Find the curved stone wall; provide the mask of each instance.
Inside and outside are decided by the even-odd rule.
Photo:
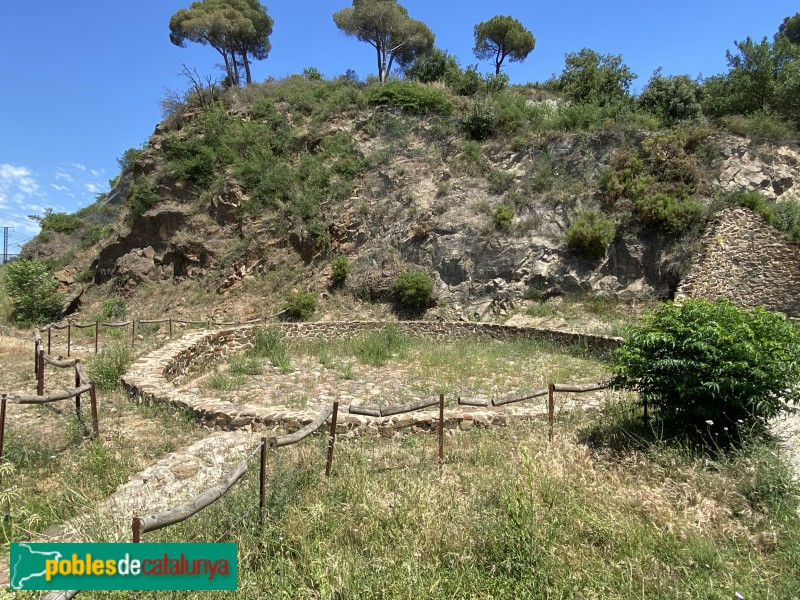
[[[192,411],[201,423],[211,428],[226,430],[246,428],[254,430],[277,426],[295,429],[311,421],[314,416],[313,412],[297,410],[278,410],[268,407],[234,403],[224,399],[202,396],[195,390],[181,390],[176,387],[213,364],[225,361],[230,354],[250,348],[257,326],[249,325],[216,330],[191,332],[138,360],[120,379],[121,386],[130,396],[146,402],[161,402]],[[402,332],[443,340],[479,336],[496,339],[531,338],[578,346],[597,352],[608,352],[619,346],[620,338],[533,328],[515,327],[484,323],[411,321],[395,323]],[[341,433],[362,426],[377,433],[405,428],[423,430],[431,428],[435,420],[432,412],[420,412],[382,418],[348,414],[348,406],[343,406],[339,420]],[[322,339],[352,335],[386,326],[386,322],[313,322],[309,323],[280,323],[269,326],[279,329],[290,339]],[[530,417],[530,410],[518,407],[475,409],[456,407],[445,411],[446,427],[451,428],[505,422],[506,416],[524,414]]]

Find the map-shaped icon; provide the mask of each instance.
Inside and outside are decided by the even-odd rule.
[[[30,587],[32,583],[28,583],[23,589],[23,585],[33,579],[45,577],[46,571],[45,565],[47,560],[59,560],[63,557],[60,552],[52,551],[47,552],[34,550],[30,544],[24,543],[12,544],[11,550],[10,573],[10,590],[31,589],[37,589]]]

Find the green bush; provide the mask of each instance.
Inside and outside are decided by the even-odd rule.
[[[448,96],[442,91],[419,83],[408,81],[390,81],[383,84],[372,86],[366,93],[367,101],[372,104],[385,104],[398,107],[413,114],[436,114],[447,115],[452,112],[452,104]]]
[[[43,261],[21,259],[7,263],[4,275],[4,282],[6,291],[11,298],[11,318],[18,325],[23,327],[44,324],[60,317],[63,297],[58,288],[58,283],[48,267]]]
[[[586,210],[578,213],[575,219],[566,231],[567,245],[573,250],[589,259],[599,259],[605,255],[608,245],[613,241],[615,234],[615,225],[613,221],[597,210]]]
[[[349,258],[345,255],[339,255],[331,262],[331,278],[334,284],[340,284],[344,282],[349,275],[351,270],[351,266]]]
[[[704,216],[705,212],[702,206],[696,198],[690,197],[674,197],[665,193],[655,193],[636,200],[635,205],[636,211],[643,225],[669,233],[676,234],[684,233],[692,225],[696,223]]]
[[[155,206],[160,202],[160,198],[155,190],[155,186],[148,180],[140,178],[134,181],[131,187],[129,195],[126,202],[133,216],[139,218],[147,211]]]
[[[238,379],[247,376],[253,376],[262,374],[262,363],[259,357],[249,353],[235,354],[229,359],[228,374],[232,377]]]
[[[492,136],[494,132],[495,115],[491,109],[481,104],[475,104],[467,115],[462,120],[462,125],[467,136],[471,139],[477,141],[482,141]]]
[[[455,73],[448,83],[453,92],[461,96],[472,96],[482,90],[484,85],[484,80],[477,69],[477,65],[469,65],[463,72]]]
[[[307,320],[313,315],[317,308],[317,295],[312,292],[307,293],[300,293],[291,295],[284,307],[285,312],[285,316],[288,320],[297,321],[303,321]]]
[[[122,298],[107,298],[101,302],[100,312],[98,314],[98,319],[102,321],[123,320],[127,313],[127,308],[125,300]]]
[[[774,211],[775,216],[774,223],[777,228],[786,234],[795,241],[800,243],[800,201],[796,200],[786,200],[776,204]]]
[[[85,223],[75,214],[59,213],[54,212],[49,208],[44,210],[44,215],[40,217],[32,217],[39,222],[42,231],[52,231],[66,234],[70,234],[84,227]]]
[[[495,228],[501,231],[509,231],[515,214],[513,207],[503,204],[497,206],[493,214],[493,219]]]
[[[113,390],[118,386],[119,378],[127,369],[133,361],[133,355],[130,347],[125,343],[117,343],[102,350],[93,358],[88,366],[89,375],[96,385],[99,390]]]
[[[423,311],[431,304],[434,286],[433,281],[429,275],[422,271],[407,271],[400,274],[394,284],[394,292],[396,300],[401,307],[415,311]]]
[[[724,300],[714,302],[688,299],[681,305],[667,303],[648,313],[641,324],[629,329],[629,336],[616,354],[614,388],[638,391],[641,399],[657,409],[656,418],[672,429],[730,434],[733,438],[742,437],[751,429],[763,429],[763,423],[800,400],[800,332],[785,316],[760,309],[743,310]]]

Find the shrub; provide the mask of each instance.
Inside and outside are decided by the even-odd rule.
[[[613,221],[597,210],[580,211],[566,232],[567,242],[570,248],[589,259],[598,259],[604,256],[607,248],[615,236],[615,225]]]
[[[745,207],[758,214],[771,224],[775,224],[776,217],[773,208],[767,202],[764,196],[759,191],[748,191],[742,190],[726,196],[723,201],[729,205]]]
[[[667,303],[648,313],[641,324],[629,329],[629,337],[617,352],[613,387],[640,392],[641,400],[658,409],[657,418],[674,429],[722,432],[725,426],[732,435],[741,437],[751,428],[762,429],[762,419],[769,419],[800,400],[800,333],[785,316],[760,309],[743,310],[724,300],[713,301],[687,299],[682,305]]]
[[[431,304],[434,285],[430,276],[426,273],[422,271],[407,271],[400,274],[395,282],[394,289],[395,296],[399,305],[404,308],[416,311],[422,311]]]
[[[481,141],[493,135],[494,131],[495,116],[493,111],[489,108],[480,104],[476,104],[472,108],[469,114],[462,118],[462,125],[467,136],[471,139],[477,141]]]
[[[122,298],[107,298],[101,302],[101,307],[98,315],[98,319],[103,321],[120,320],[124,319],[126,315],[127,309],[125,300]]]
[[[349,258],[345,255],[339,255],[331,262],[331,278],[334,284],[338,284],[343,283],[351,272],[351,266]]]
[[[53,212],[51,208],[46,208],[43,216],[31,217],[39,222],[42,231],[52,231],[66,234],[70,234],[86,225],[79,217],[74,214],[60,213]]]
[[[155,186],[149,181],[142,179],[137,179],[131,187],[129,195],[126,202],[131,212],[134,217],[140,217],[151,208],[155,206],[160,202],[160,198],[155,190]]]
[[[657,193],[645,196],[635,201],[635,207],[641,221],[646,226],[669,233],[678,234],[685,232],[689,227],[700,220],[704,214],[704,209],[697,199],[692,197],[674,197],[665,193]]]
[[[494,194],[502,194],[510,190],[513,185],[515,180],[515,176],[513,172],[509,172],[498,169],[492,169],[489,174],[488,179],[490,186],[490,192]]]
[[[374,86],[369,89],[366,95],[368,102],[374,104],[386,104],[397,107],[414,114],[441,114],[446,115],[452,112],[452,103],[446,94],[440,90],[414,82],[404,81],[390,81],[383,84]]]
[[[683,120],[691,120],[699,118],[702,114],[702,106],[700,100],[701,93],[699,84],[686,75],[668,76],[663,76],[659,67],[638,98],[640,106],[656,115],[665,124],[670,125]]]
[[[406,69],[405,76],[409,79],[415,80],[421,83],[431,83],[435,81],[441,81],[446,82],[453,81],[459,77],[461,72],[457,59],[446,51],[434,47],[431,51],[419,56],[414,60],[413,64]]]
[[[91,361],[88,367],[89,374],[99,390],[111,390],[116,389],[120,377],[127,369],[133,361],[133,356],[130,347],[124,343],[115,343],[115,344],[100,351]]]
[[[232,356],[229,361],[228,374],[233,377],[238,379],[247,376],[254,376],[262,373],[262,364],[260,358],[248,352],[243,354],[237,354]]]
[[[800,201],[796,200],[788,200],[777,203],[774,209],[776,227],[785,233],[795,241],[800,243]]]
[[[61,312],[62,302],[62,295],[58,290],[58,282],[43,261],[20,259],[8,263],[4,275],[4,281],[6,290],[12,301],[11,317],[16,324],[24,327],[46,323],[59,317]]]
[[[317,296],[314,292],[293,294],[288,300],[284,308],[286,319],[294,321],[303,321],[307,320],[313,315],[317,308]]]
[[[312,81],[321,81],[323,78],[323,74],[315,67],[311,66],[303,69],[302,73],[302,77],[307,80]]]
[[[455,74],[449,83],[450,87],[454,93],[463,96],[472,96],[479,92],[483,87],[484,81],[477,69],[477,65],[470,65],[462,72]]]
[[[493,217],[495,228],[501,231],[506,231],[510,230],[514,215],[514,209],[508,205],[502,204],[497,206],[494,212]]]

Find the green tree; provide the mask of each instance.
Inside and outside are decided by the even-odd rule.
[[[222,56],[226,73],[226,80],[232,85],[239,85],[242,79],[242,68],[246,83],[251,83],[250,58],[261,60],[267,58],[271,45],[269,40],[273,27],[273,20],[268,15],[265,7],[256,0],[203,0],[191,4],[190,8],[177,11],[171,18],[169,24],[171,42],[177,46],[185,47],[187,41],[211,46]]]
[[[727,78],[728,110],[733,113],[744,114],[767,110],[771,107],[775,93],[776,69],[776,63],[772,45],[765,36],[758,44],[748,37],[744,42],[735,42],[737,52],[726,51],[726,57],[730,68]]]
[[[12,319],[20,326],[38,325],[56,319],[60,316],[62,304],[62,296],[58,289],[58,282],[43,261],[21,259],[7,264],[4,280],[6,289],[12,300]]]
[[[776,43],[780,37],[792,44],[800,45],[800,12],[790,17],[786,17],[780,26],[777,34],[776,35]]]
[[[510,16],[495,16],[487,21],[479,23],[474,27],[474,36],[475,44],[473,50],[476,57],[480,60],[493,60],[496,69],[495,74],[499,74],[503,63],[507,57],[510,62],[522,62],[535,47],[535,39],[532,33],[524,28],[519,21]]]
[[[395,0],[353,0],[353,5],[334,13],[333,19],[337,27],[345,33],[371,45],[376,49],[379,80],[385,82],[395,61],[401,67],[411,65],[417,57],[427,52],[433,47],[435,36],[423,22],[410,18],[406,9]]]
[[[577,53],[568,53],[565,58],[565,67],[558,81],[557,86],[559,90],[566,94],[569,99],[577,103],[589,103],[601,106],[620,103],[629,99],[629,91],[631,83],[637,77],[622,60],[622,56],[610,54],[602,55],[589,48],[585,48]]]
[[[438,48],[433,48],[432,50],[417,57],[413,62],[405,71],[405,76],[409,79],[415,80],[424,83],[430,83],[436,81],[441,81],[451,84],[457,81],[461,75],[461,70],[457,58]]]
[[[660,66],[645,87],[639,97],[640,106],[658,116],[664,124],[671,125],[681,121],[695,119],[702,115],[701,94],[700,86],[696,81],[685,75],[669,76],[662,76]]]
[[[713,301],[687,299],[680,305],[668,303],[647,314],[640,325],[630,328],[628,337],[617,353],[613,387],[638,391],[641,398],[657,409],[656,417],[671,429],[723,432],[726,426],[731,436],[742,435],[755,426],[761,430],[763,421],[775,416],[783,409],[790,409],[800,401],[800,335],[797,328],[781,314],[767,312],[762,309],[742,310],[725,300]]]

